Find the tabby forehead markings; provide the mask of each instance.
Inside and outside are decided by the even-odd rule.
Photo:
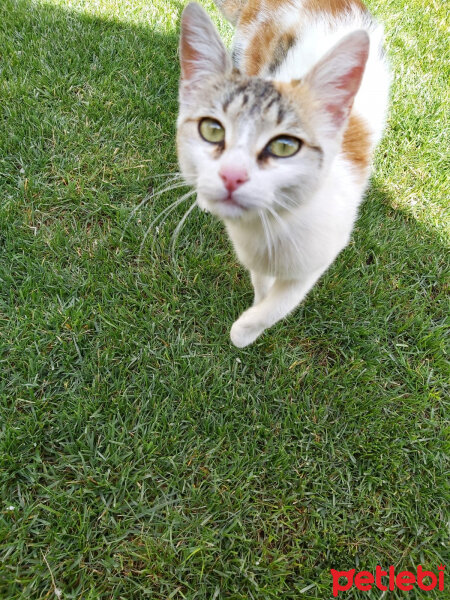
[[[250,115],[261,114],[265,112],[275,104],[279,104],[279,118],[285,114],[284,100],[279,92],[271,82],[257,79],[250,79],[243,84],[238,84],[228,92],[223,103],[223,110],[226,112],[230,105],[241,98],[240,102],[241,108],[246,107],[246,110]]]
[[[283,106],[280,105],[278,109],[277,121],[277,125],[280,125],[282,121],[283,121],[286,114],[286,112],[283,107]]]

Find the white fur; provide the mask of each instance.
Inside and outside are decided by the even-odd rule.
[[[349,39],[354,45],[344,42],[336,48],[336,44],[352,31],[364,29],[371,39],[370,51],[362,84],[354,100],[353,111],[365,120],[373,146],[382,135],[389,93],[389,72],[381,51],[382,29],[357,11],[330,22],[319,15],[298,18],[298,8],[293,7],[292,12],[283,11],[282,20],[297,20],[304,33],[275,73],[273,80],[288,81],[306,76],[325,102],[304,127],[286,131],[286,123],[279,132],[274,125],[274,116],[267,115],[267,124],[242,122],[233,117],[233,106],[225,115],[219,105],[211,104],[206,107],[197,97],[197,105],[183,108],[182,93],[179,121],[179,156],[181,168],[187,179],[197,187],[199,205],[215,214],[224,222],[239,259],[250,272],[255,294],[254,305],[242,314],[231,328],[231,340],[239,348],[251,343],[265,330],[293,310],[348,243],[367,182],[340,151],[347,112],[343,124],[333,125],[325,106],[328,100],[341,94],[339,87],[327,86],[329,82],[353,67],[360,48],[367,47],[367,36],[355,35]],[[282,133],[294,135],[307,142],[299,154],[286,160],[279,160],[275,166],[265,170],[258,165],[255,155],[271,138]],[[212,154],[208,144],[199,142],[195,121],[206,116],[220,120],[227,133],[227,149],[219,159]],[[250,179],[236,191],[235,196],[245,209],[224,204],[224,189],[218,171],[225,161],[245,166]],[[248,30],[237,31],[238,62],[254,29],[253,24]],[[318,62],[333,47],[329,57],[318,71],[313,70]],[[322,159],[311,148],[316,144],[323,149]],[[282,210],[277,202],[288,202],[289,210]],[[208,48],[207,30],[201,44]]]
[[[289,51],[285,59],[273,76],[275,80],[288,82],[293,79],[303,77],[318,61],[328,51],[340,41],[343,37],[356,30],[361,29],[367,31],[370,39],[370,47],[369,56],[359,91],[355,97],[354,108],[355,113],[363,117],[369,124],[377,142],[378,142],[384,129],[390,84],[390,74],[388,65],[383,56],[383,27],[358,11],[353,11],[335,20],[322,16],[306,19],[302,16],[302,29],[304,33],[301,38]]]

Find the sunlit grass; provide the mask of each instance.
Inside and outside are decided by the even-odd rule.
[[[445,97],[448,79],[443,3],[395,0],[370,3],[385,23],[394,75],[392,106],[386,136],[378,153],[374,177],[351,243],[295,314],[266,333],[255,345],[240,351],[231,346],[227,333],[233,320],[251,301],[250,282],[234,257],[221,225],[194,210],[181,235],[172,261],[171,235],[189,204],[179,206],[142,244],[146,230],[159,212],[183,195],[185,189],[173,190],[147,203],[130,219],[132,209],[177,170],[174,141],[178,83],[177,30],[182,3],[166,0],[4,0],[0,5],[0,405],[0,599],[27,600],[55,597],[55,585],[65,599],[266,599],[331,598],[330,568],[374,570],[376,564],[406,568],[445,565],[445,429],[449,371],[445,346],[448,332],[447,174],[445,168]],[[230,30],[208,3],[208,8],[229,42]]]

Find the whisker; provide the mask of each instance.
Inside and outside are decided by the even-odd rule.
[[[177,226],[172,235],[172,241],[171,254],[173,262],[176,263],[175,256],[175,246],[180,233],[183,226],[186,220],[189,216],[192,211],[197,205],[196,199],[193,203],[184,214]]]
[[[183,187],[185,187],[189,184],[182,182],[178,182],[170,185],[165,188],[154,193],[148,194],[144,197],[142,201],[132,210],[124,226],[123,232],[119,241],[122,242],[128,226],[131,220],[139,209],[146,203],[150,200],[156,198],[160,196],[166,192]]]
[[[281,225],[285,231],[287,235],[286,236],[288,240],[294,247],[298,252],[300,251],[295,240],[293,239],[291,234],[286,224],[276,212],[271,207],[267,206],[266,208],[270,213]]]
[[[179,205],[190,197],[195,194],[195,190],[191,190],[175,201],[158,214],[156,218],[151,222],[145,233],[142,241],[140,245],[137,262],[140,262],[140,258],[147,238],[151,230],[156,222],[163,216],[164,216],[160,224],[161,225],[166,219],[171,212],[176,209]]]
[[[171,176],[178,177],[182,177],[181,173],[177,172],[168,172],[170,173],[154,174],[150,174],[151,179],[167,177]]]
[[[170,213],[180,204],[195,193],[195,190],[191,190],[185,194],[180,198],[177,199],[158,213],[149,226],[150,228],[153,227],[162,216],[163,218],[159,224],[162,225]]]
[[[269,265],[269,269],[272,270],[272,261],[273,239],[267,219],[266,215],[262,210],[258,212],[262,224],[267,247],[268,251]]]
[[[167,187],[163,187],[157,188],[155,192],[152,189],[151,193],[150,198],[157,197],[162,194],[172,189],[176,189],[178,187],[189,186],[185,181],[175,177],[162,183]]]
[[[151,199],[152,199],[174,189],[177,189],[181,187],[185,187],[189,185],[184,181],[171,180],[169,181],[167,186],[156,190],[155,192],[151,194]]]
[[[270,220],[266,214],[264,214],[264,218],[266,223],[271,249],[269,260],[269,264],[270,268],[275,267],[276,261],[276,241],[273,229],[271,226]]]
[[[277,197],[275,196],[273,199],[275,204],[279,205],[282,208],[290,212],[294,212],[295,207],[290,205],[285,202],[284,202]],[[281,193],[281,197],[282,196],[288,200],[290,200],[290,198],[284,194]]]

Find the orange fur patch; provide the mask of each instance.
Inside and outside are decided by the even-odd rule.
[[[284,31],[280,30],[275,15],[273,19],[266,20],[259,24],[258,28],[247,46],[245,54],[245,71],[247,75],[254,76],[259,75],[264,67],[273,68],[282,61],[287,51],[295,41],[295,32],[291,31]],[[262,4],[260,0],[249,0],[248,4],[243,12],[239,22],[239,27],[249,25],[254,21],[258,15]]]
[[[277,22],[277,11],[283,6],[289,6],[294,10],[291,0],[247,0],[247,4],[243,7],[239,18],[238,27],[247,27],[255,23],[264,9],[266,16],[266,20],[259,24],[258,28],[249,42],[245,54],[245,69],[247,75],[258,76],[266,65],[270,70],[281,62],[285,54],[294,41],[296,36],[300,32],[286,31],[280,31]],[[306,0],[300,10],[311,13],[326,13],[332,16],[336,16],[347,12],[354,7],[363,11],[367,10],[362,0]],[[231,4],[243,0],[227,0]]]
[[[314,13],[319,12],[324,12],[336,16],[349,11],[353,8],[358,8],[363,11],[367,10],[364,4],[361,0],[306,0],[306,1],[302,8],[306,11]]]
[[[236,24],[243,9],[246,3],[246,0],[216,0],[217,5],[224,15],[231,23]]]
[[[274,22],[265,22],[267,23],[262,23],[258,31],[254,36],[247,48],[245,64],[246,68],[246,75],[255,76],[259,74],[263,66],[269,63],[273,54],[277,32],[276,26]]]
[[[345,129],[342,145],[342,150],[345,158],[352,162],[353,166],[357,168],[362,177],[366,177],[370,166],[372,145],[370,132],[364,120],[353,112],[350,116],[346,130]]]
[[[290,82],[280,82],[274,81],[273,84],[276,89],[283,95],[292,99],[295,103],[304,105],[305,104],[307,105],[315,103],[313,97],[309,91],[307,87],[301,84],[300,80],[295,80]]]
[[[277,9],[283,6],[284,5],[292,8],[293,4],[292,0],[264,0],[264,6],[267,10],[267,8],[273,9]]]
[[[261,6],[261,0],[248,0],[246,5],[242,12],[239,22],[239,26],[245,26],[251,24],[256,18],[260,10]]]
[[[256,22],[259,15],[265,10],[264,20],[259,24],[256,33],[253,29],[253,37],[249,42],[245,54],[245,73],[252,76],[259,75],[264,66],[269,67],[273,67],[280,63],[285,53],[292,44],[295,38],[295,33],[291,32],[281,31],[277,22],[277,18],[276,11],[284,4],[289,5],[291,0],[248,0],[240,16],[238,27],[246,28]]]

